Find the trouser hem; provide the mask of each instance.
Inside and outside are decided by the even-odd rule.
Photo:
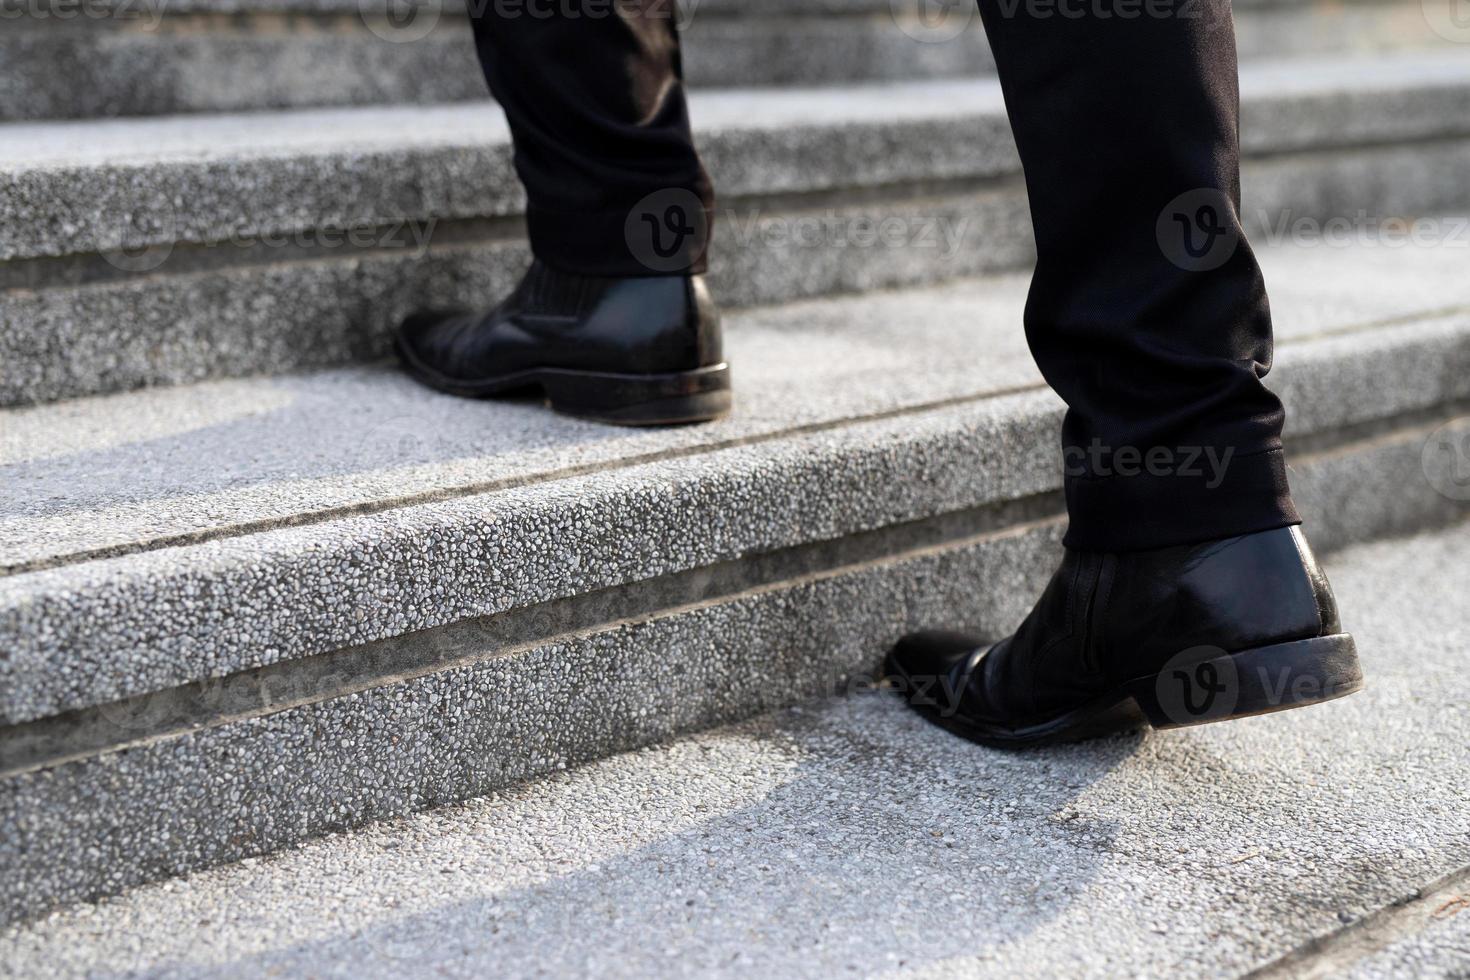
[[[1065,547],[1084,551],[1129,552],[1204,542],[1302,523],[1290,495],[1283,452],[1280,448],[1244,456],[1231,456],[1223,466],[1203,466],[1201,474],[1183,473],[1067,477],[1065,489],[1070,522],[1064,541]]]
[[[586,212],[560,212],[530,206],[527,210],[527,228],[533,254],[547,265],[564,272],[601,277],[643,277],[700,274],[707,272],[707,254],[713,207],[678,201],[655,212],[641,202],[626,209]]]

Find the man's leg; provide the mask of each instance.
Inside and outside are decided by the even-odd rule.
[[[712,208],[711,185],[692,143],[682,76],[674,0],[469,0],[478,50],[490,89],[502,106],[512,130],[516,167],[528,195],[527,224],[535,262],[517,291],[491,313],[431,312],[411,317],[400,330],[396,346],[410,373],[439,390],[477,398],[538,386],[559,411],[608,422],[650,425],[698,421],[722,415],[730,405],[729,374],[722,357],[718,317],[703,280]]]
[[[1041,18],[1033,0],[981,0],[984,23],[992,44],[1028,182],[1039,259],[1025,317],[1028,340],[1045,378],[1070,406],[1063,433],[1071,547],[1120,552],[1198,541],[1296,524],[1281,454],[1282,407],[1261,381],[1273,356],[1270,316],[1260,270],[1239,225],[1238,94],[1236,53],[1228,0],[1180,0],[1132,6],[1136,16],[1125,18],[1112,11],[1129,8],[1128,0],[1058,0],[1057,13]]]
[[[1062,567],[1018,633],[989,649],[956,634],[922,634],[903,640],[889,661],[893,675],[913,688],[961,692],[940,705],[913,704],[962,734],[1001,745],[1072,738],[1136,726],[1144,720],[1165,726],[1258,713],[1339,696],[1361,684],[1351,638],[1341,632],[1330,590],[1297,528],[1281,453],[1282,404],[1261,382],[1271,361],[1271,326],[1262,278],[1239,224],[1237,65],[1228,0],[980,0],[1027,180],[1039,258],[1025,316],[1028,339],[1043,374],[1069,406],[1062,437],[1069,528]],[[1262,689],[1263,668],[1278,686]]]
[[[541,261],[564,271],[600,276],[635,276],[702,269],[713,198],[710,183],[692,142],[684,88],[674,0],[469,0],[479,56],[489,87],[505,113],[514,137],[516,166],[528,196],[528,225],[533,251]],[[655,261],[651,270],[637,240],[630,251],[626,233],[630,213],[651,195],[700,207],[702,214],[682,217],[697,233],[681,243],[685,263]]]

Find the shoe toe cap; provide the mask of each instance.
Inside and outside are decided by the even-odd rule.
[[[415,350],[426,349],[433,346],[434,339],[455,319],[462,314],[458,311],[425,310],[410,314],[401,321],[396,332],[396,337],[400,345],[405,345]]]
[[[980,638],[956,631],[930,630],[904,635],[891,650],[887,663],[888,673],[915,676],[947,674],[960,661],[968,657],[984,644]]]

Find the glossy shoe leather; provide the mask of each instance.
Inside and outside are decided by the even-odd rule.
[[[1363,680],[1352,637],[1342,631],[1332,591],[1299,528],[1289,527],[1205,543],[1143,552],[1112,554],[1069,551],[1036,606],[1015,634],[988,648],[962,633],[929,632],[905,636],[888,655],[887,676],[914,708],[939,725],[972,740],[998,746],[1045,744],[1144,728],[1171,728],[1270,712],[1333,699],[1361,689]]]
[[[729,412],[731,401],[729,367],[724,363],[719,316],[701,276],[597,278],[559,272],[537,261],[510,297],[489,313],[427,312],[408,317],[397,332],[395,348],[410,374],[427,385],[458,396],[483,397],[540,389],[556,411],[600,421],[632,425],[676,424],[710,420]]]

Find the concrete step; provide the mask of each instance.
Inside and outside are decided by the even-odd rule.
[[[885,690],[822,701],[588,765],[470,802],[318,841],[262,861],[248,860],[0,931],[0,956],[19,977],[228,977],[647,976],[1237,976],[1268,967],[1267,976],[1451,976],[1464,965],[1466,865],[1470,865],[1470,682],[1462,666],[1470,635],[1462,600],[1470,586],[1470,526],[1352,548],[1327,563],[1369,679],[1363,694],[1311,709],[1187,730],[1099,741],[1016,755],[965,744],[916,718]],[[964,928],[935,929],[961,913]]]
[[[392,323],[423,304],[488,305],[510,288],[524,266],[520,189],[513,177],[503,121],[490,107],[447,106],[430,109],[313,110],[288,113],[0,127],[0,139],[16,149],[0,168],[0,320],[0,404],[20,404],[217,377],[279,372],[382,357]],[[698,92],[693,107],[704,153],[723,193],[713,257],[712,281],[721,300],[732,307],[931,282],[1028,265],[1032,252],[1024,189],[995,82],[894,83],[862,89]],[[1257,64],[1245,72],[1246,219],[1260,231],[1296,235],[1304,222],[1368,223],[1470,206],[1462,176],[1470,166],[1470,48],[1451,55]]]
[[[0,119],[83,118],[335,105],[424,104],[485,98],[463,3],[394,4],[408,16],[389,21],[387,0],[298,4],[253,0],[225,4],[121,0],[88,4],[86,17],[61,5],[27,4],[29,16],[8,17],[0,49],[10,96],[0,107]],[[684,4],[679,19],[686,46],[685,68],[692,85],[703,87],[840,84],[849,82],[974,76],[994,70],[973,3],[921,4],[921,0],[799,0],[778,4],[704,1]],[[1418,0],[1362,0],[1330,5],[1278,0],[1240,5],[1237,17],[1240,51],[1246,60],[1449,46],[1458,36],[1452,21],[1437,34]]]
[[[324,833],[489,792],[524,778],[839,689],[872,666],[895,635],[923,623],[947,622],[995,636],[1016,624],[1052,567],[1062,526],[1055,444],[1061,408],[1030,365],[1019,327],[1024,278],[1012,274],[928,289],[804,303],[735,315],[729,335],[741,396],[733,418],[699,428],[632,433],[554,417],[531,405],[464,402],[424,392],[386,368],[358,368],[287,379],[222,382],[7,412],[0,439],[4,455],[0,651],[0,919],[32,915],[52,905],[287,846]],[[1293,484],[1322,549],[1459,519],[1467,509],[1449,448],[1470,432],[1470,297],[1462,250],[1422,243],[1401,248],[1264,248],[1282,338],[1273,382],[1289,405]]]

